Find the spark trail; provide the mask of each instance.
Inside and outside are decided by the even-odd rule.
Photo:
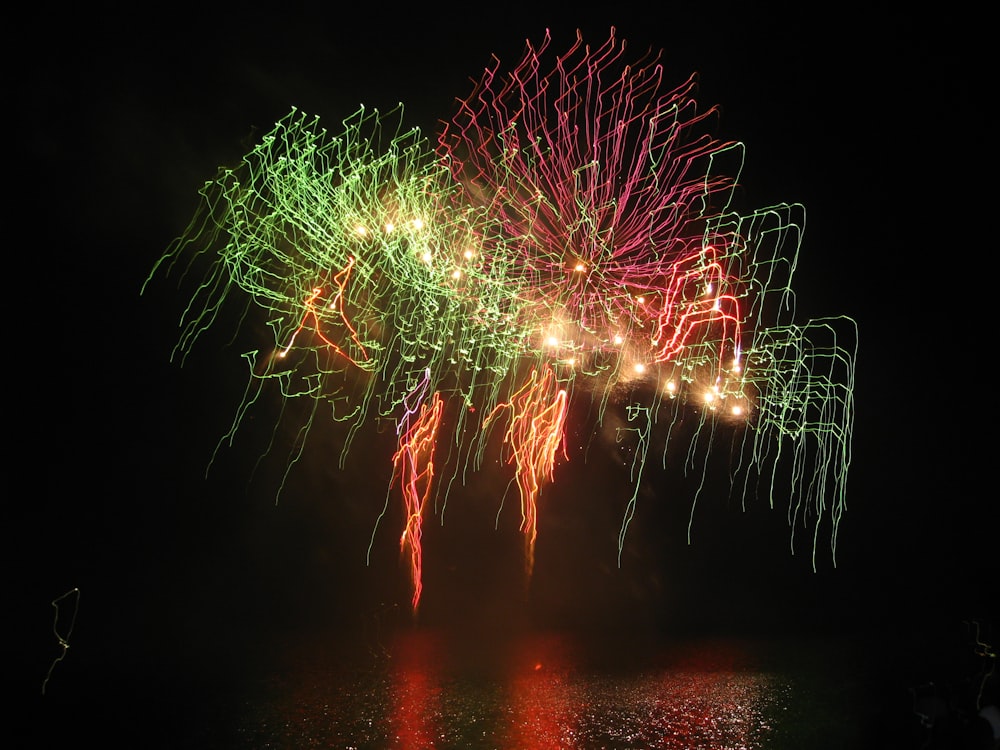
[[[534,548],[537,535],[538,498],[544,484],[551,479],[557,453],[564,440],[564,427],[567,411],[567,390],[557,388],[554,373],[549,368],[540,377],[533,370],[530,379],[507,403],[499,405],[483,424],[488,423],[499,410],[506,408],[510,411],[508,427],[503,442],[509,447],[511,454],[509,462],[516,465],[515,476],[520,495],[521,523],[520,529],[526,537],[526,569],[530,577],[534,562]]]
[[[432,397],[430,405],[423,403],[417,407],[409,403],[399,430],[399,447],[393,458],[394,474],[398,479],[403,495],[405,510],[405,526],[400,540],[401,552],[409,554],[409,563],[413,593],[411,602],[414,612],[418,609],[422,592],[422,543],[423,521],[431,495],[434,476],[434,455],[442,414],[442,399],[436,391]],[[422,396],[427,384],[425,379],[415,393],[418,401]],[[411,418],[416,410],[416,416],[411,425]]]
[[[701,476],[691,502],[692,514],[711,467],[709,457],[723,425],[737,436],[728,471],[735,495],[787,502],[792,545],[805,528],[816,565],[821,529],[829,529],[833,562],[851,455],[857,327],[848,316],[798,322],[792,282],[805,223],[803,207],[786,203],[743,214],[734,209],[733,192],[742,168],[743,146],[711,135],[717,112],[697,106],[694,78],[668,89],[657,53],[631,59],[613,30],[605,43],[592,48],[579,36],[566,52],[553,55],[548,32],[509,69],[494,59],[432,141],[406,124],[402,107],[385,114],[360,108],[332,136],[315,119],[293,110],[235,167],[224,169],[202,189],[203,204],[191,223],[149,275],[174,269],[204,274],[182,316],[175,356],[185,357],[205,330],[225,319],[225,306],[260,312],[274,339],[247,353],[251,380],[227,440],[268,385],[276,384],[281,398],[312,401],[287,467],[298,461],[316,414],[326,412],[345,427],[341,466],[359,429],[381,419],[398,425],[391,491],[398,483],[406,512],[400,550],[409,558],[415,611],[422,592],[422,525],[430,508],[443,515],[450,489],[481,469],[497,435],[519,492],[528,574],[533,565],[542,490],[549,482],[577,402],[593,417],[573,430],[598,432],[610,409],[625,408],[637,443],[630,470],[633,486],[619,537],[619,560],[627,528],[640,515],[638,485],[663,425],[662,464],[674,451],[685,455],[684,470]]]

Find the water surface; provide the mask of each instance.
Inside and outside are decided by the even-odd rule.
[[[244,683],[240,694],[214,722],[208,715],[189,730],[183,744],[227,748],[575,748],[707,748],[719,749],[859,747],[862,743],[858,719],[861,686],[854,681],[850,647],[832,640],[779,641],[730,638],[678,640],[523,632],[513,637],[473,636],[452,631],[408,629],[375,643],[323,643],[321,638],[292,639],[274,654],[269,667]]]

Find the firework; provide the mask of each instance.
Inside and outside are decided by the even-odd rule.
[[[783,470],[790,479],[789,523],[810,530],[815,568],[820,528],[829,522],[834,556],[850,461],[856,328],[848,317],[797,322],[792,281],[805,220],[802,206],[787,203],[741,215],[732,205],[744,147],[712,137],[715,110],[697,107],[694,79],[667,89],[657,54],[629,60],[613,29],[607,42],[593,49],[580,38],[564,54],[552,55],[548,33],[509,70],[496,60],[432,141],[406,125],[402,108],[386,114],[360,108],[333,135],[298,110],[287,115],[234,169],[224,169],[204,187],[202,209],[154,269],[203,266],[206,272],[183,315],[176,355],[185,356],[229,300],[263,312],[272,339],[247,355],[250,382],[227,440],[269,383],[285,398],[311,402],[287,467],[298,461],[315,416],[325,411],[345,426],[341,465],[359,428],[378,419],[397,425],[390,498],[398,485],[406,512],[400,550],[409,562],[415,611],[422,595],[422,524],[432,511],[444,515],[449,488],[478,470],[497,443],[518,491],[529,575],[533,564],[540,496],[558,461],[567,461],[566,436],[574,402],[589,400],[594,431],[623,398],[627,420],[614,430],[635,440],[618,554],[637,511],[639,483],[654,449],[654,425],[668,425],[661,452],[686,451],[685,470],[705,472],[719,426],[731,427],[737,435],[730,471],[733,490],[745,499],[763,490],[773,505]]]

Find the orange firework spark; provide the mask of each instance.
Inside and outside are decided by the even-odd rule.
[[[510,447],[512,454],[508,463],[516,463],[516,479],[520,494],[522,523],[519,529],[526,534],[526,567],[530,576],[534,560],[534,547],[537,534],[537,501],[543,483],[551,480],[557,451],[561,443],[565,450],[563,429],[567,413],[567,390],[558,388],[552,369],[546,369],[541,378],[533,371],[530,379],[507,403],[501,404],[486,418],[487,423],[499,409],[507,408],[511,410],[510,422],[503,441]]]
[[[401,553],[405,554],[408,549],[413,593],[412,602],[413,612],[417,611],[422,591],[422,528],[423,514],[430,496],[434,473],[434,455],[437,434],[441,421],[444,406],[439,394],[434,392],[430,406],[423,404],[415,423],[399,437],[399,447],[393,457],[394,469],[394,479],[398,477],[401,485],[406,511],[406,524],[400,540]]]

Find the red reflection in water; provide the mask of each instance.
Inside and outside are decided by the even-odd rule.
[[[400,634],[394,644],[389,686],[387,726],[391,747],[407,749],[442,747],[496,747],[540,750],[603,747],[685,750],[728,748],[746,750],[764,747],[770,731],[767,706],[773,703],[774,683],[767,675],[747,666],[745,652],[731,645],[710,644],[659,657],[628,649],[618,650],[602,644],[602,656],[595,661],[590,648],[576,640],[556,635],[536,635],[506,640],[458,641],[441,633],[413,632]]]
[[[436,746],[442,730],[440,663],[439,659],[440,645],[435,638],[425,633],[403,633],[396,639],[390,687],[391,698],[389,724],[396,743],[392,746],[405,750],[425,750]]]
[[[686,652],[668,670],[634,653],[599,664],[591,664],[577,643],[553,636],[525,641],[518,649],[512,672],[508,676],[510,717],[502,746],[536,750],[600,746],[685,749],[700,748],[759,748],[762,736],[761,711],[766,683],[740,670],[747,657],[731,644],[714,645],[696,653]]]
[[[539,750],[546,748],[572,747],[573,717],[579,713],[581,707],[574,704],[576,699],[568,689],[571,662],[568,644],[555,636],[522,641],[515,651],[517,655],[508,681],[510,713],[510,720],[506,730],[505,747]]]

